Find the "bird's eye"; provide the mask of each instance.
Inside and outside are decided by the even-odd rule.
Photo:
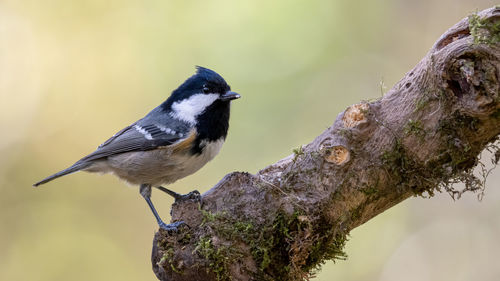
[[[202,91],[203,89],[203,91],[205,94],[210,92],[210,89],[205,85],[204,84]]]

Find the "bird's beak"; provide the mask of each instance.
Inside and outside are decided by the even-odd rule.
[[[221,95],[220,98],[220,100],[224,101],[228,101],[240,98],[241,97],[238,93],[230,91],[225,92],[227,93]]]

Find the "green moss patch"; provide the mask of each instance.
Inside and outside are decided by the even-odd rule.
[[[256,226],[251,220],[241,221],[236,221],[226,214],[206,214],[205,226],[213,230],[213,235],[218,239],[230,241],[233,245],[239,240],[248,246],[257,267],[256,280],[302,280],[308,276],[324,262],[328,260],[345,259],[346,255],[343,250],[346,240],[346,234],[334,233],[330,224],[316,220],[314,224],[312,219],[295,211],[291,216],[280,212],[269,225],[262,225]],[[209,261],[209,267],[216,275],[218,280],[229,280],[229,263],[244,256],[238,250],[224,246],[216,246],[211,237],[202,237],[197,244],[196,251],[203,257]]]
[[[234,257],[235,254],[236,253],[226,246],[220,246],[216,247],[210,237],[201,237],[196,246],[195,251],[203,257],[208,261],[208,267],[215,275],[218,281],[224,281],[231,280],[228,269],[229,265]]]
[[[489,20],[481,18],[477,13],[468,16],[470,34],[472,35],[474,44],[486,44],[491,45],[500,42],[500,21],[496,18]]]
[[[484,190],[486,178],[489,171],[476,155],[480,153],[478,149],[485,145],[468,143],[468,139],[474,139],[464,133],[473,134],[479,126],[480,120],[456,112],[449,117],[440,121],[438,131],[444,145],[433,159],[427,159],[425,163],[418,163],[405,149],[400,138],[396,138],[394,146],[382,155],[382,165],[392,176],[396,180],[398,188],[403,192],[410,190],[416,195],[425,197],[434,195],[435,190],[448,192],[454,199],[459,197],[466,191],[478,192],[480,197]],[[420,122],[410,120],[404,129],[405,136],[409,134],[420,135],[423,130]],[[497,153],[499,147],[492,139],[486,149],[493,153]],[[456,189],[455,184],[460,182],[464,184],[465,188],[461,190]],[[474,151],[473,147],[477,147]]]

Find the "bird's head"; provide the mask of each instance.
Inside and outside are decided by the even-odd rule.
[[[214,71],[203,67],[197,66],[197,72],[176,89],[172,93],[170,97],[162,105],[163,109],[170,111],[173,117],[193,124],[197,117],[209,110],[214,110],[228,108],[231,100],[240,98],[239,94],[232,92],[230,87],[222,77]]]

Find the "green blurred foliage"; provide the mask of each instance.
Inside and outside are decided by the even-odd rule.
[[[173,89],[194,72],[194,64],[218,70],[243,98],[233,103],[230,135],[220,155],[198,173],[170,186],[181,193],[196,188],[205,192],[228,172],[236,170],[253,172],[290,154],[293,148],[310,141],[332,123],[338,113],[358,100],[376,98],[381,95],[380,81],[391,86],[419,61],[440,35],[449,27],[472,12],[498,4],[491,1],[446,0],[442,1],[372,1],[358,2],[345,0],[275,1],[216,1],[52,0],[1,0],[0,5],[0,152],[0,280],[155,280],[149,260],[151,241],[156,223],[135,187],[129,187],[109,175],[100,177],[81,173],[69,176],[37,189],[30,188],[32,183],[73,163],[121,128],[141,117],[166,98]],[[494,254],[500,250],[497,238],[500,232],[498,173],[490,178],[485,199],[480,204],[471,196],[455,203],[445,194],[431,200],[412,199],[386,212],[353,232],[346,250],[350,257],[347,261],[327,264],[315,280],[497,280],[500,273]],[[172,199],[155,193],[153,197],[166,220]]]

